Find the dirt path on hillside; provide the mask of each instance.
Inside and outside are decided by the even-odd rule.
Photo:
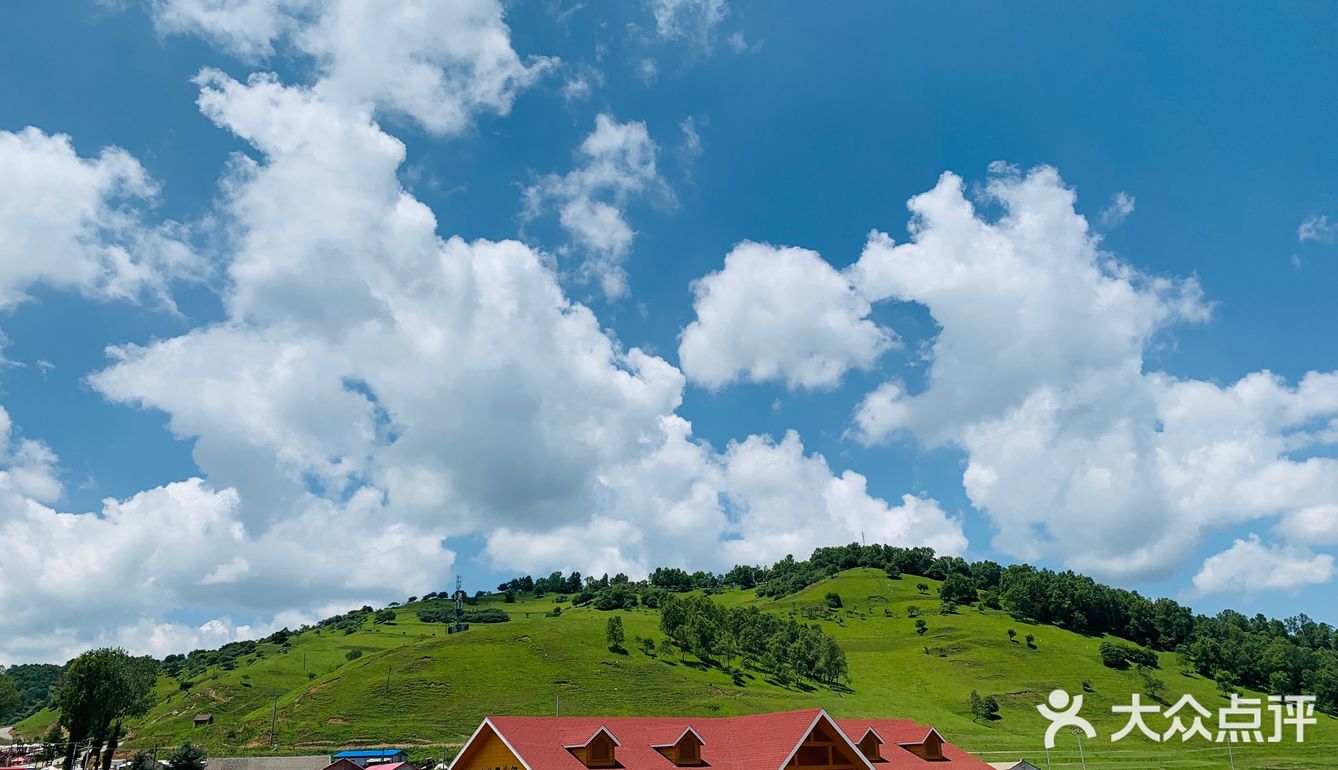
[[[8,726],[0,726],[0,741],[12,741],[12,737],[11,733],[12,727]]]

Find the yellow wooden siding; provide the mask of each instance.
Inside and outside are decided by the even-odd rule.
[[[522,770],[522,764],[490,727],[485,727],[483,731],[452,767],[451,770]]]

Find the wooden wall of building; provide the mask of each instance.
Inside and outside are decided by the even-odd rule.
[[[460,756],[452,766],[452,770],[522,770],[522,764],[490,727],[484,726],[483,731],[468,749],[468,754]]]

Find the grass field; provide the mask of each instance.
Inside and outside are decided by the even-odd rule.
[[[950,740],[991,761],[1024,757],[1045,769],[1047,757],[1041,743],[1046,723],[1034,709],[1057,686],[1078,694],[1089,681],[1083,713],[1100,731],[1082,746],[1088,768],[1229,768],[1232,758],[1238,770],[1338,768],[1338,721],[1321,715],[1304,744],[1236,745],[1230,759],[1224,746],[1199,740],[1158,744],[1136,735],[1112,744],[1108,737],[1125,723],[1109,711],[1142,687],[1137,674],[1102,667],[1097,652],[1101,639],[1018,621],[1001,612],[961,608],[957,615],[939,615],[935,581],[912,577],[893,582],[876,570],[851,570],[781,601],[758,600],[750,590],[716,595],[719,602],[785,613],[818,603],[827,591],[839,592],[845,605],[837,620],[821,623],[847,650],[851,674],[850,688],[783,688],[755,671],[738,687],[724,671],[673,655],[647,656],[631,641],[640,635],[660,640],[658,614],[651,610],[623,611],[628,654],[609,652],[603,634],[610,613],[564,605],[560,617],[544,616],[555,606],[549,598],[502,605],[512,622],[475,625],[466,633],[447,636],[440,624],[420,624],[413,612],[437,602],[405,605],[392,625],[367,625],[354,633],[309,631],[293,638],[287,651],[274,645],[230,671],[212,669],[186,693],[166,678],[159,683],[157,706],[134,726],[130,747],[172,746],[190,738],[214,754],[271,753],[271,723],[280,753],[323,753],[344,747],[397,745],[409,749],[412,757],[449,756],[487,714],[642,715],[730,715],[822,705],[837,717],[878,716],[909,718],[936,726]],[[1212,681],[1179,673],[1171,656],[1162,656],[1167,704],[1189,692],[1210,710],[1224,704]],[[972,722],[966,701],[972,688],[1001,701],[1001,719],[987,723]],[[1076,738],[1065,731],[1049,757],[1051,768],[1081,767]],[[25,736],[41,735],[54,715],[43,711],[16,727]],[[918,605],[930,630],[920,638],[906,609]],[[194,729],[190,720],[200,711],[214,714],[214,725]],[[1037,637],[1034,649],[1022,642],[1028,632]],[[929,596],[916,591],[919,582],[931,584]],[[355,648],[364,654],[351,662],[346,656]],[[1009,641],[1007,629],[1017,629],[1017,641]]]

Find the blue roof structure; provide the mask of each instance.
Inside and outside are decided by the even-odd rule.
[[[392,756],[406,753],[401,749],[372,749],[368,750],[352,750],[340,752],[334,755],[334,759],[345,758],[379,757]]]

